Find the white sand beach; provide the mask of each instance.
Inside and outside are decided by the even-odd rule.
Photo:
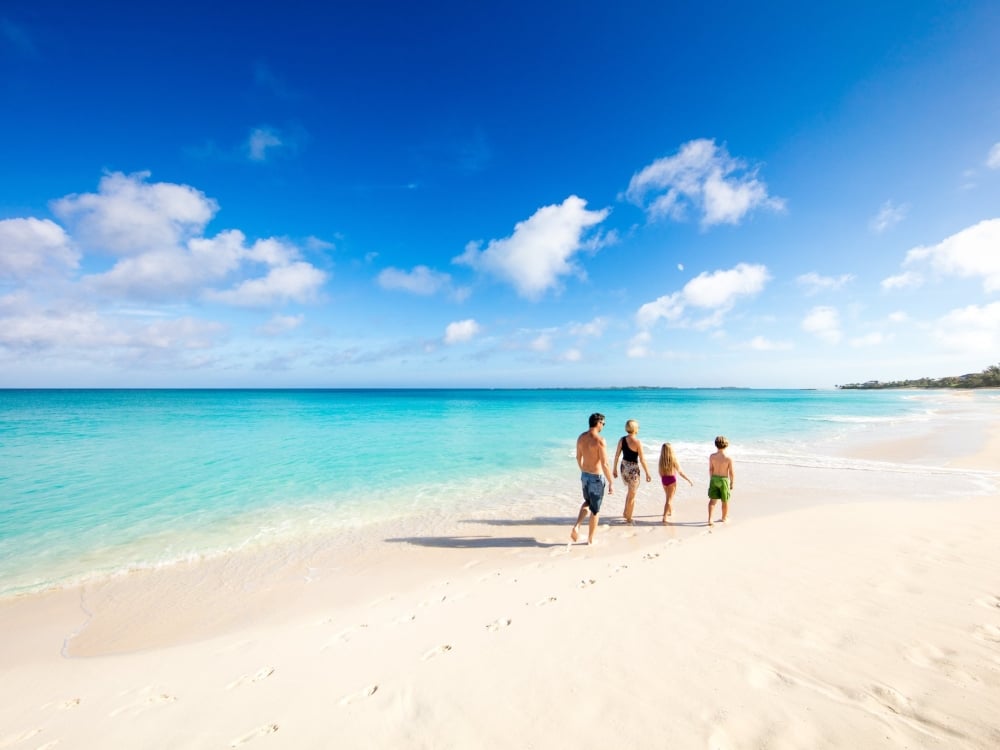
[[[872,461],[914,461],[919,469],[903,481],[891,474],[847,485],[802,467],[792,483],[777,484],[766,472],[738,468],[731,523],[706,528],[703,472],[684,467],[702,483],[678,493],[673,527],[659,524],[659,488],[643,487],[635,528],[602,519],[596,546],[566,544],[578,504],[575,466],[567,465],[565,516],[469,527],[467,535],[409,540],[351,560],[316,558],[275,571],[260,560],[261,581],[227,579],[225,559],[123,577],[104,584],[27,596],[0,602],[0,748],[486,748],[995,748],[1000,746],[1000,433],[999,406],[959,440],[926,424],[919,433],[862,447]],[[920,481],[919,463],[936,454],[955,472],[977,472],[984,491],[964,497],[913,498],[907,489]],[[610,507],[617,508],[624,494],[619,486]]]

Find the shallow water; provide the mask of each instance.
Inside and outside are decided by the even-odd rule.
[[[592,411],[605,413],[611,454],[628,418],[637,418],[653,478],[661,442],[671,440],[686,472],[700,476],[715,434],[727,434],[733,456],[746,466],[807,466],[819,470],[914,473],[911,467],[844,457],[847,442],[919,429],[946,411],[953,420],[975,415],[978,394],[963,399],[940,392],[668,389],[570,390],[244,390],[222,391],[109,390],[0,391],[0,596],[267,543],[336,532],[344,541],[364,539],[366,529],[418,520],[425,527],[452,528],[464,520],[574,511],[574,443]],[[929,465],[922,472],[951,471]]]

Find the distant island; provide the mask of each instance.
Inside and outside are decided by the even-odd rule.
[[[885,389],[908,388],[940,389],[944,388],[963,389],[1000,387],[1000,365],[994,365],[988,367],[980,373],[975,373],[934,379],[930,378],[922,378],[914,380],[894,381],[888,382],[872,381],[835,386],[839,389]]]

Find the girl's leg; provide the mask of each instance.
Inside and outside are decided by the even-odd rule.
[[[666,498],[665,502],[663,518],[663,522],[666,523],[666,519],[672,515],[672,499],[676,491],[676,484],[672,484],[664,488]]]

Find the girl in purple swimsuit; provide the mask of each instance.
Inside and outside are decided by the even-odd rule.
[[[672,509],[671,502],[677,488],[677,474],[693,486],[693,482],[684,474],[674,454],[670,443],[664,443],[661,448],[659,464],[659,473],[661,477],[661,481],[665,494],[665,503],[662,522],[667,525],[667,518],[672,515]]]

